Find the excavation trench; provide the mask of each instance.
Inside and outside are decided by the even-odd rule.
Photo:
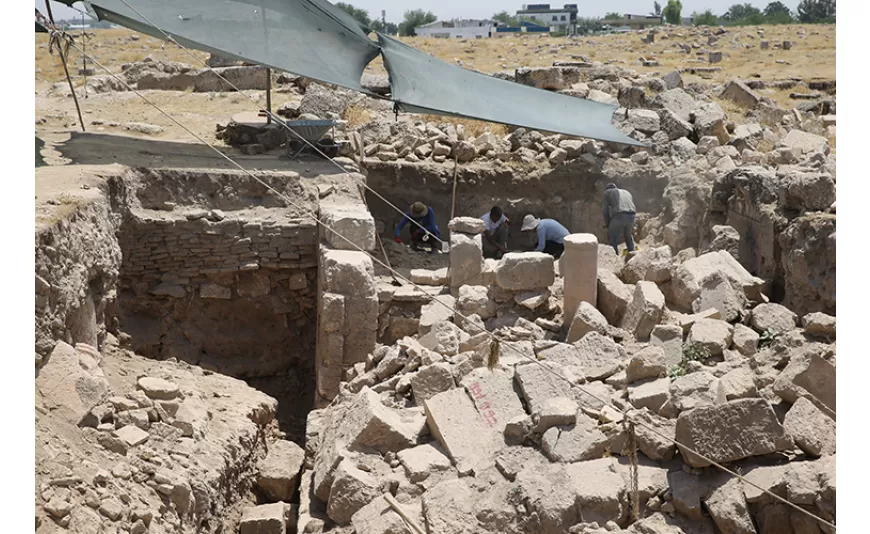
[[[278,423],[289,439],[304,445],[305,418],[314,403],[318,233],[316,224],[304,212],[318,211],[316,185],[294,173],[259,173],[258,177],[292,201],[293,206],[247,174],[223,171],[135,169],[111,176],[106,181],[105,201],[82,205],[55,229],[37,234],[37,264],[53,288],[68,288],[68,294],[54,290],[51,316],[37,319],[37,351],[50,349],[52,338],[99,345],[110,331],[138,354],[157,360],[174,359],[196,365],[206,370],[238,378],[278,400]]]

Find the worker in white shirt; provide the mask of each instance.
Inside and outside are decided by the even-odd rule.
[[[503,213],[502,207],[494,206],[488,213],[481,216],[486,228],[483,234],[483,249],[484,257],[499,259],[509,251],[507,247],[509,220]]]

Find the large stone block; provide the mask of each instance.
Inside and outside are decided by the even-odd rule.
[[[425,408],[428,426],[432,434],[448,453],[461,474],[471,472],[484,467],[494,460],[494,456],[503,447],[503,440],[500,433],[488,424],[477,410],[464,389],[454,389],[435,396],[425,402]]]
[[[576,462],[601,458],[605,451],[609,442],[608,438],[598,429],[596,421],[584,415],[579,414],[574,425],[550,427],[541,437],[542,449],[551,461],[558,462]]]
[[[573,463],[565,467],[571,481],[569,490],[574,492],[581,516],[585,522],[597,522],[602,525],[609,521],[621,523],[627,513],[626,482],[619,473],[618,463],[611,457]]]
[[[670,397],[667,403],[660,408],[659,413],[667,417],[675,417],[682,412],[697,408],[726,403],[726,395],[720,380],[706,371],[701,371],[679,377],[671,383],[669,391]]]
[[[793,356],[786,367],[775,381],[773,385],[774,392],[785,401],[795,404],[799,398],[806,397],[824,411],[836,411],[836,368],[817,354],[804,352]]]
[[[322,203],[320,207],[322,223],[320,227],[321,236],[332,248],[343,250],[358,250],[356,246],[366,251],[374,250],[376,244],[374,219],[363,204],[342,204]]]
[[[72,424],[78,424],[91,408],[101,402],[109,392],[109,385],[95,361],[92,366],[85,364],[84,360],[89,357],[61,340],[55,346],[46,364],[41,368],[36,380],[36,391],[42,398],[42,403],[45,408],[57,411],[59,415]]]
[[[509,253],[504,255],[496,271],[496,283],[500,288],[512,291],[525,291],[529,290],[547,288],[555,282],[554,258],[548,254],[536,252],[525,252],[523,253]]]
[[[257,484],[270,500],[289,502],[296,488],[296,482],[304,460],[305,452],[302,448],[292,442],[284,440],[277,440],[271,444],[267,456],[260,462],[257,479]]]
[[[411,386],[413,393],[415,403],[421,407],[426,400],[455,387],[455,383],[453,375],[452,366],[446,362],[439,362],[424,367],[417,372],[411,379]]]
[[[285,534],[287,531],[287,524],[290,520],[291,508],[289,504],[282,502],[277,503],[261,505],[248,508],[243,512],[239,525],[239,534]]]
[[[573,343],[581,339],[588,333],[593,331],[606,336],[608,329],[608,325],[607,320],[601,312],[592,304],[582,300],[577,308],[572,321],[571,321],[566,341],[569,343]]]
[[[610,337],[602,335],[597,332],[590,332],[576,343],[578,361],[577,366],[584,377],[590,380],[604,380],[618,371],[626,357],[625,349]]]
[[[451,462],[439,444],[435,443],[429,443],[401,451],[397,455],[400,462],[404,468],[409,480],[413,483],[421,482],[434,473],[447,470],[451,468]]]
[[[692,310],[695,314],[712,308],[718,310],[725,321],[732,322],[739,319],[748,302],[741,286],[718,270],[705,278],[700,283],[700,294],[692,303]]]
[[[716,462],[729,462],[753,456],[769,454],[774,452],[792,450],[794,443],[778,420],[771,406],[764,399],[741,399],[716,406],[701,407],[681,413],[676,425],[676,441],[686,446],[678,446],[686,462],[693,467],[706,467],[711,463],[688,451],[688,447]]]
[[[786,414],[783,424],[784,428],[793,438],[798,447],[806,453],[813,456],[831,455],[836,453],[836,422],[821,411],[809,400],[805,398],[799,398]]]
[[[383,453],[398,451],[415,445],[424,429],[425,421],[416,412],[398,411],[383,405],[378,395],[366,387],[357,396],[349,407],[341,424],[342,434],[347,447],[367,447]]]
[[[472,236],[459,233],[451,234],[450,243],[450,252],[449,259],[450,263],[449,272],[450,285],[455,288],[465,285],[480,285],[484,264],[482,246],[482,237],[478,235]]]
[[[641,382],[637,382],[628,386],[628,396],[629,402],[637,409],[646,408],[653,412],[658,412],[661,407],[670,397],[670,380],[667,378],[655,378]]]
[[[482,219],[470,217],[459,217],[449,220],[448,227],[451,232],[461,233],[475,235],[483,233],[486,228],[485,224]]]
[[[653,248],[644,248],[636,252],[632,258],[628,260],[621,272],[622,278],[627,284],[635,284],[640,281],[645,280],[660,283],[670,280],[671,276],[670,269],[673,261],[669,245],[659,247]]]
[[[366,297],[377,296],[373,264],[371,258],[362,252],[343,250],[333,250],[322,248],[320,259],[319,272],[321,280],[321,290],[356,297]]]
[[[597,304],[598,239],[592,234],[572,234],[565,237],[564,242],[565,250],[559,261],[559,268],[564,280],[563,295],[564,293],[563,315],[568,318],[574,317],[581,302],[586,302],[593,306]]]
[[[732,341],[733,327],[728,323],[724,321],[713,319],[700,319],[693,324],[691,328],[687,339],[687,343],[695,343],[708,350],[711,356],[716,356],[721,355],[724,351],[730,347]]]
[[[636,285],[632,300],[629,304],[622,322],[622,328],[634,335],[639,339],[648,339],[653,328],[658,324],[661,319],[665,303],[664,296],[655,283],[647,281],[641,281]]]
[[[484,368],[477,368],[463,378],[462,383],[487,425],[502,433],[508,421],[517,416],[525,415],[525,411],[519,398],[513,387],[513,377],[506,372]]]
[[[650,337],[650,345],[660,347],[664,350],[665,362],[667,369],[680,364],[682,360],[683,330],[680,326],[674,325],[658,325],[653,328]]]
[[[433,297],[432,301],[422,306],[419,321],[419,334],[424,337],[436,323],[450,320],[454,315],[453,309],[456,307],[456,299],[450,295],[441,295]]]
[[[515,378],[520,387],[523,396],[529,408],[533,412],[540,410],[548,399],[559,397],[576,398],[572,390],[571,384],[555,375],[555,373],[571,378],[570,373],[560,365],[549,361],[545,361],[540,364],[532,362],[518,365],[515,370]],[[544,369],[545,365],[548,369]]]
[[[690,310],[695,299],[701,296],[701,285],[705,278],[716,272],[720,272],[727,278],[743,288],[745,295],[752,300],[761,300],[760,293],[765,281],[751,275],[736,259],[727,252],[721,251],[711,252],[683,262],[675,271],[672,282],[674,303],[685,310]]]
[[[478,285],[464,285],[459,288],[456,301],[457,311],[462,315],[467,317],[474,314],[478,315],[482,319],[487,319],[493,316],[496,311],[496,303],[489,296],[489,291],[486,286]],[[462,324],[462,317],[457,316],[453,319],[459,324]]]
[[[770,331],[779,334],[785,333],[797,327],[798,315],[784,306],[774,303],[765,303],[757,306],[752,310],[751,321],[751,326],[760,332]]]
[[[355,534],[409,534],[413,533],[384,497],[380,496],[369,503],[354,514],[351,523]],[[410,503],[406,502],[401,503],[402,507],[419,526],[425,524],[421,508],[421,504],[419,500]]]
[[[611,325],[620,325],[622,321],[625,311],[632,298],[632,294],[627,285],[622,282],[612,271],[604,269],[599,269],[597,275],[597,307],[602,313]]]
[[[336,470],[331,488],[327,505],[327,516],[341,526],[349,525],[354,514],[370,502],[382,494],[378,478],[356,467],[355,462],[345,458],[339,465]]]

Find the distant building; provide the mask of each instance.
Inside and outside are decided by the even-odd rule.
[[[499,25],[495,28],[494,37],[503,37],[517,34],[518,33],[533,33],[540,34],[549,33],[550,29],[548,26],[544,26],[521,20],[519,26],[514,27]]]
[[[518,10],[516,14],[518,18],[534,21],[542,25],[557,31],[568,31],[574,29],[576,26],[578,10],[577,4],[564,4],[562,8],[557,7],[553,7],[549,4],[529,4]]]
[[[468,20],[456,19],[449,21],[437,21],[421,26],[415,28],[415,33],[419,36],[441,38],[485,38],[492,37],[495,31],[496,23],[491,20]]]
[[[611,27],[611,31],[617,32],[639,30],[645,29],[654,26],[658,26],[664,23],[664,17],[652,15],[636,15],[626,14],[620,19],[611,19],[603,20],[602,23]]]

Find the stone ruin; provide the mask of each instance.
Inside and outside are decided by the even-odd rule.
[[[415,119],[396,121],[377,103],[292,77],[274,80],[292,99],[284,110],[291,117],[339,118],[352,106],[366,106],[372,120],[343,130],[351,148],[340,163],[355,172],[312,177],[290,172],[257,172],[292,204],[244,174],[217,170],[134,169],[106,172],[99,190],[36,229],[36,532],[212,533],[271,534],[303,533],[390,534],[415,532],[390,501],[426,533],[728,533],[833,532],[829,527],[771,497],[766,490],[829,522],[836,523],[836,167],[827,136],[835,126],[835,101],[817,99],[783,111],[762,92],[774,82],[736,80],[718,88],[684,83],[679,72],[656,76],[585,62],[498,75],[526,84],[623,106],[614,116],[626,133],[650,143],[650,149],[629,149],[522,129],[472,134],[463,126]],[[441,269],[414,269],[398,288],[376,273],[376,263],[344,238],[378,258],[376,233],[386,236],[400,216],[373,197],[361,198],[358,184],[366,183],[399,207],[419,199],[433,206],[450,248]],[[557,218],[572,230],[562,259],[525,251],[484,260],[478,215],[501,203],[511,218],[511,248],[527,246],[518,228],[525,211]],[[600,219],[600,195],[611,180],[632,191],[638,208],[638,251],[620,258],[606,245]],[[166,90],[211,90],[205,75],[181,66],[133,65],[124,70],[129,81]],[[453,159],[458,163],[457,218],[450,220]],[[714,99],[726,99],[746,109],[744,117],[729,117]],[[750,484],[718,470],[688,448],[740,473]],[[632,484],[632,454],[637,453],[637,493]]]

